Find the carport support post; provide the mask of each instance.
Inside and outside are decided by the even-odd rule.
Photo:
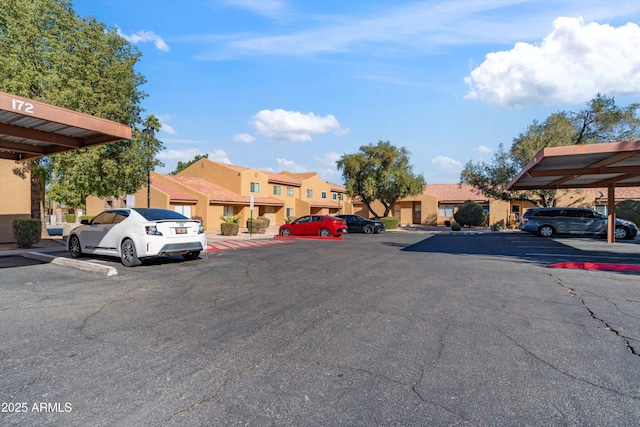
[[[615,185],[611,184],[613,185],[608,186],[608,209],[607,207],[608,216],[607,239],[608,243],[615,243],[615,228],[616,223],[615,210]]]

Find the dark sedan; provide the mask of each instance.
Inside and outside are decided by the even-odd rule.
[[[367,219],[359,215],[345,214],[337,215],[337,217],[342,218],[346,221],[349,233],[356,233],[361,232],[367,234],[377,233],[381,233],[385,231],[385,224],[379,221]]]

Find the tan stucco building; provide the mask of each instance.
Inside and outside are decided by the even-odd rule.
[[[0,242],[12,242],[13,240],[11,228],[13,219],[27,219],[31,218],[31,200],[30,196],[31,188],[29,173],[24,179],[14,174],[12,170],[16,167],[16,161],[0,159]]]
[[[246,226],[246,222],[252,217],[264,216],[270,219],[272,225],[281,225],[289,218],[312,214],[324,214],[353,213],[353,208],[348,198],[344,187],[324,181],[315,172],[297,174],[288,172],[276,173],[201,159],[176,175],[166,175],[153,172],[151,176],[150,206],[179,211],[187,216],[201,219],[206,230],[219,229],[223,217],[231,216],[239,217],[241,226]],[[114,200],[91,197],[87,198],[87,215],[95,215],[106,208],[124,206],[147,207],[147,189],[145,185],[132,197]]]

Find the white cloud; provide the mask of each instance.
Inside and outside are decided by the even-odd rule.
[[[640,26],[632,23],[617,27],[595,23],[585,24],[581,18],[559,17],[554,22],[554,29],[540,44],[516,43],[513,50],[489,53],[482,64],[471,72],[464,80],[471,87],[466,97],[504,106],[513,107],[557,103],[579,103],[589,100],[597,93],[632,95],[640,95]]]
[[[161,150],[157,155],[158,159],[165,161],[165,160],[169,161],[173,160],[180,161],[187,161],[192,160],[195,156],[199,154],[201,155],[203,151],[193,148],[189,149],[183,150],[167,150],[169,149]]]
[[[231,160],[228,158],[228,154],[224,150],[218,149],[216,150],[210,151],[208,154],[208,159],[212,161],[227,164],[232,164]]]
[[[342,185],[342,176],[340,172],[335,169],[323,168],[318,171],[318,175],[324,180],[328,182],[336,183]]]
[[[284,3],[280,0],[223,0],[222,2],[230,6],[237,7],[254,12],[255,13],[263,15],[272,15],[284,9]]]
[[[247,143],[251,143],[255,141],[255,137],[252,136],[246,133],[241,133],[233,136],[232,139],[233,141],[238,142]]]
[[[438,156],[430,160],[435,168],[446,173],[459,173],[463,169],[463,165],[461,162],[445,156]]]
[[[168,150],[166,149],[159,152],[157,156],[159,160],[163,161],[172,162],[180,161],[185,162],[193,160],[196,155],[201,155],[205,154],[201,150],[194,148],[182,150]],[[214,161],[227,164],[231,164],[227,153],[223,150],[218,149],[208,152],[208,159]]]
[[[493,149],[489,147],[482,145],[481,145],[477,147],[477,150],[482,153],[492,153],[493,151]]]
[[[332,131],[339,134],[347,132],[340,125],[337,119],[332,115],[328,115],[323,117],[317,116],[312,112],[305,114],[299,112],[287,111],[280,109],[274,110],[263,110],[257,113],[252,119],[252,123],[259,133],[272,140],[290,142],[302,142],[311,141],[311,134],[320,133],[327,133]]]
[[[198,55],[197,59],[217,61],[245,55],[269,55],[302,56],[337,53],[360,53],[382,55],[421,55],[435,50],[444,45],[461,45],[485,43],[513,43],[517,41],[540,39],[548,29],[548,25],[555,17],[571,15],[576,9],[584,16],[593,21],[609,22],[629,16],[640,11],[640,3],[635,0],[616,0],[615,8],[597,1],[571,0],[457,0],[453,1],[430,1],[390,2],[387,8],[370,6],[368,2],[358,2],[357,18],[344,14],[325,15],[321,20],[305,19],[303,14],[295,15],[299,20],[301,30],[283,30],[282,34],[258,36],[253,33],[241,33],[222,39],[216,34],[194,36],[196,40],[214,43],[213,49]],[[263,0],[226,0],[230,4],[261,7]],[[416,84],[399,80],[391,81],[398,84]],[[265,9],[273,2],[265,0]],[[506,16],[514,19],[501,19]]]
[[[321,156],[316,156],[316,160],[317,160],[324,164],[333,166],[335,167],[337,161],[342,157],[340,154],[333,152],[329,153],[327,153]]]
[[[173,127],[166,123],[161,122],[161,130],[171,135],[176,135],[177,133]]]
[[[301,165],[298,165],[296,162],[282,158],[277,158],[277,162],[279,166],[282,170],[290,172],[297,173],[307,172],[307,168]]]
[[[126,40],[131,43],[150,42],[150,41],[155,44],[156,48],[164,52],[168,52],[170,49],[169,47],[163,39],[152,31],[139,31],[138,33],[129,35],[122,33],[121,29],[116,26],[117,33]]]

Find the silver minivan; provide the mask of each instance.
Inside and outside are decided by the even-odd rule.
[[[524,231],[532,232],[544,237],[550,237],[556,234],[591,236],[597,235],[606,236],[607,232],[607,217],[600,213],[589,209],[581,208],[573,208],[555,207],[553,208],[532,208],[527,210],[521,219],[519,228]],[[625,220],[616,218],[616,224],[615,235],[616,239],[634,239],[638,231],[635,223]]]

